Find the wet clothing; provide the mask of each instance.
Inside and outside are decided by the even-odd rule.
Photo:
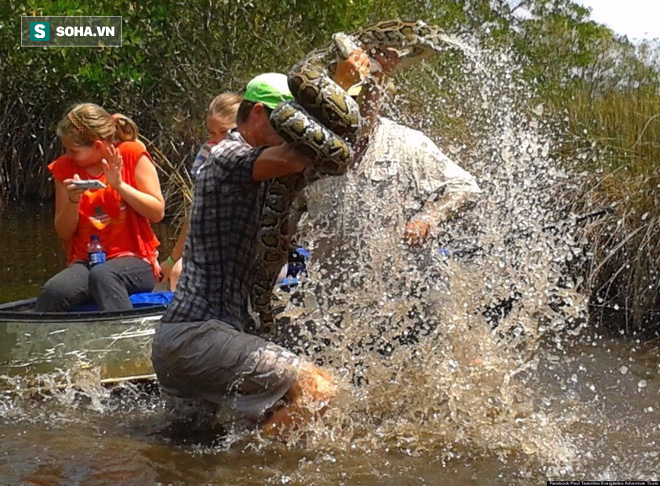
[[[150,263],[154,269],[154,274],[158,276],[157,251],[159,243],[147,219],[139,214],[124,202],[116,190],[109,186],[103,173],[99,176],[93,177],[83,168],[78,166],[70,156],[62,155],[48,166],[55,179],[61,182],[78,174],[81,179],[95,179],[107,184],[106,189],[88,190],[83,193],[78,206],[79,220],[77,229],[71,241],[66,243],[68,252],[68,264],[78,261],[88,261],[87,248],[91,235],[98,235],[108,260],[119,257],[130,256],[141,258]],[[123,159],[122,180],[131,186],[136,187],[135,170],[138,161],[143,155],[152,160],[149,154],[139,142],[122,142],[117,147]]]
[[[180,399],[192,399],[230,408],[242,416],[255,420],[263,416],[286,394],[298,374],[298,358],[288,351],[257,336],[243,332],[247,328],[254,328],[249,299],[253,286],[257,263],[257,235],[261,225],[262,210],[267,183],[254,181],[252,175],[254,164],[263,149],[250,146],[236,130],[231,130],[227,137],[213,148],[207,161],[200,166],[196,181],[189,231],[183,254],[183,269],[173,301],[169,306],[155,335],[152,351],[152,363],[165,393]]]
[[[371,250],[379,254],[384,250],[389,251],[404,244],[402,239],[406,223],[423,209],[424,205],[434,201],[444,194],[465,192],[477,195],[481,192],[473,176],[449,159],[430,139],[420,132],[398,124],[386,118],[381,118],[371,137],[371,141],[364,155],[357,165],[344,176],[322,179],[306,189],[308,217],[304,218],[299,227],[301,241],[310,240],[315,242],[313,250],[314,260],[327,264],[330,275],[334,275],[345,266],[352,265],[362,251]]]
[[[294,354],[257,336],[239,331],[228,324],[213,319],[206,321],[179,323],[163,323],[154,337],[152,359],[162,389],[168,395],[186,399],[195,399],[226,407],[251,420],[257,420],[270,410],[283,397],[297,377],[298,359]]]
[[[261,216],[266,184],[252,180],[253,165],[263,148],[253,148],[242,137],[238,131],[230,131],[227,138],[213,148],[212,155],[199,171],[195,186],[189,232],[184,246],[182,274],[173,300],[163,317],[163,322],[185,322],[219,319],[242,331],[251,320],[248,303],[256,270],[257,234],[261,224]]]
[[[311,309],[310,322],[322,318],[328,323],[318,331],[317,342],[328,341],[330,347],[347,346],[355,350],[375,347],[385,353],[398,341],[404,343],[410,333],[423,333],[439,321],[438,314],[443,307],[440,293],[433,290],[439,283],[429,262],[432,257],[432,244],[411,249],[403,239],[406,223],[424,209],[425,204],[434,202],[445,194],[466,192],[477,195],[480,190],[474,178],[444,155],[432,141],[420,132],[381,118],[371,137],[371,142],[361,160],[346,175],[321,180],[306,188],[307,212],[298,225],[297,241],[311,250],[308,286],[315,289],[318,309]],[[368,324],[370,328],[350,336],[326,330]],[[356,343],[348,341],[356,336]]]
[[[70,310],[73,306],[95,300],[101,310],[114,311],[128,310],[132,308],[129,297],[132,293],[153,291],[159,270],[157,260],[159,243],[148,220],[125,203],[117,191],[108,184],[104,174],[94,177],[67,155],[62,155],[48,166],[55,179],[61,182],[77,174],[82,179],[95,179],[107,184],[106,189],[87,190],[82,194],[78,206],[78,226],[71,240],[65,243],[69,267],[51,278],[41,290],[36,303],[36,311],[55,312]],[[136,188],[135,169],[139,159],[144,156],[152,160],[142,144],[135,142],[123,142],[117,145],[123,161],[122,179],[128,184]],[[88,269],[87,247],[92,235],[97,235],[105,251],[107,262]]]
[[[120,257],[109,260],[102,264],[98,264],[90,268],[85,262],[75,262],[48,280],[39,294],[35,307],[36,312],[64,312],[83,304],[89,303],[91,299],[98,304],[100,310],[109,311],[121,311],[133,309],[129,295],[136,293],[153,291],[155,280],[150,263],[135,257]]]

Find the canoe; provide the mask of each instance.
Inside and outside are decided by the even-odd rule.
[[[65,372],[67,378],[79,382],[81,373],[86,376],[92,371],[95,376],[94,381],[109,384],[153,378],[153,370],[150,359],[152,337],[166,307],[163,302],[134,303],[134,309],[123,312],[102,312],[98,310],[79,310],[63,313],[37,313],[33,311],[36,298],[0,305],[0,390],[16,388],[15,377],[36,378]],[[289,278],[283,282],[280,288],[296,286],[297,280]],[[152,300],[170,296],[155,292],[148,296]]]
[[[34,312],[36,298],[32,298],[8,303],[0,304],[0,322],[45,323],[99,322],[118,321],[129,321],[151,317],[161,317],[172,298],[173,292],[151,292],[131,295],[131,300],[133,304],[133,309],[122,311],[102,311],[93,305],[80,306],[70,312]]]
[[[151,341],[157,325],[173,295],[173,292],[152,292],[132,295],[133,309],[119,312],[103,312],[92,306],[84,306],[70,312],[56,313],[34,313],[35,298],[0,305],[0,390],[16,388],[15,378],[49,376],[62,372],[70,379],[78,381],[81,373],[87,376],[91,369],[101,383],[116,384],[127,380],[131,381],[154,378],[150,359]],[[282,291],[288,292],[299,283],[296,278],[288,277],[279,284]]]
[[[150,359],[151,341],[157,325],[173,297],[173,292],[150,292],[131,295],[133,309],[117,312],[100,311],[95,304],[84,305],[68,312],[34,312],[36,298],[0,304],[0,389],[15,387],[15,377],[37,377],[62,372],[70,379],[79,372],[93,370],[103,384],[154,377]],[[278,285],[281,292],[290,293],[299,283],[298,276],[305,273],[306,249],[295,249],[295,258],[291,257]]]
[[[92,370],[101,381],[106,380],[121,381],[139,376],[151,376],[153,372],[150,361],[150,342],[156,327],[173,296],[173,292],[152,292],[132,295],[133,309],[119,312],[100,311],[94,304],[81,306],[70,312],[34,312],[36,298],[0,304],[0,389],[13,388],[16,377],[34,378],[66,372],[66,380]]]
[[[36,298],[32,298],[23,300],[0,304],[0,323],[63,323],[86,322],[121,322],[125,323],[150,318],[158,319],[162,316],[173,297],[173,292],[161,291],[162,292],[139,293],[130,296],[134,309],[123,311],[102,311],[94,304],[82,305],[71,311],[65,312],[34,312]],[[281,291],[288,292],[300,284],[297,277],[287,276],[277,284]]]
[[[130,298],[133,305],[133,309],[117,312],[101,311],[94,303],[82,305],[68,312],[34,312],[36,298],[32,298],[23,300],[0,304],[0,323],[59,323],[63,324],[81,322],[116,322],[127,323],[143,321],[147,318],[157,319],[162,316],[173,297],[173,292],[165,291],[132,294]],[[277,286],[283,291],[288,292],[299,284],[298,277],[306,273],[306,263],[310,256],[309,251],[293,244],[289,250],[288,261],[278,279]]]

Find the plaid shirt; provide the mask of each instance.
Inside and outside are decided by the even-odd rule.
[[[199,170],[195,185],[189,232],[185,243],[182,274],[173,300],[162,319],[163,322],[184,322],[219,319],[241,330],[253,322],[248,305],[256,269],[257,235],[260,225],[266,184],[252,180],[252,172],[255,161],[263,149],[250,146],[236,130],[229,132],[227,139],[214,146],[206,163]]]
[[[200,149],[194,160],[191,170],[191,175],[193,179],[196,179],[198,173],[201,167],[207,160],[210,154],[212,149],[217,143],[211,141],[207,141]]]

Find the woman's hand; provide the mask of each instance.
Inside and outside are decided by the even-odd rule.
[[[78,174],[74,174],[74,177],[71,179],[66,179],[62,182],[66,190],[68,198],[70,202],[75,204],[79,203],[81,196],[85,191],[87,189],[76,186],[72,181],[79,181],[81,180]]]
[[[123,181],[122,177],[123,159],[117,148],[111,144],[106,144],[106,156],[102,161],[103,168],[107,182],[111,186],[116,190],[118,190]]]
[[[170,277],[172,271],[173,265],[169,257],[168,259],[160,263],[160,266],[161,282],[168,283],[169,283]]]

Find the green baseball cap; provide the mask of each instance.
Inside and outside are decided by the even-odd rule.
[[[288,86],[287,78],[284,74],[276,73],[265,73],[255,77],[247,84],[246,91],[243,97],[246,101],[259,102],[271,109],[274,109],[279,104],[284,101],[294,100]]]

